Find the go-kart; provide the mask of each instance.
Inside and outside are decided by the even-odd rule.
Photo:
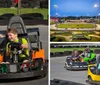
[[[74,61],[70,58],[72,57],[67,57],[66,59],[65,66],[64,67],[68,70],[87,70],[88,65],[87,62]]]
[[[93,51],[91,50],[90,56],[91,55],[91,58],[89,58],[89,60],[87,60],[87,58],[84,55],[82,55],[76,59],[76,61],[73,61],[71,57],[68,57],[66,58],[65,66],[64,66],[67,70],[87,70],[88,69],[88,64],[91,64],[91,63],[93,64],[94,63],[96,62],[96,56],[95,53],[93,53]],[[82,61],[81,63],[80,59],[86,60],[86,61]],[[79,59],[79,58],[81,58]]]
[[[98,56],[97,59],[97,63],[96,64],[92,64],[88,65],[88,74],[86,82],[94,85],[100,85],[100,56]],[[99,62],[98,63],[98,61],[99,61]]]
[[[18,33],[18,37],[20,38],[25,37],[23,38],[27,39],[29,46],[29,58],[28,62],[23,63],[18,61],[19,57],[18,57],[23,51],[22,47],[21,49],[20,47],[21,43],[17,43],[11,42],[11,50],[13,50],[12,53],[12,62],[8,64],[6,63],[5,62],[6,55],[5,54],[5,48],[7,47],[5,47],[8,41],[7,39],[7,35],[5,38],[4,36],[1,43],[0,41],[0,79],[10,79],[25,78],[40,76],[41,77],[45,76],[47,71],[46,64],[44,57],[44,49],[42,47],[42,43],[39,38],[40,34],[39,33],[39,29],[37,28],[29,28],[26,30],[25,26],[22,19],[18,16],[13,16],[15,17],[12,17],[9,23],[7,28],[13,27],[17,29]],[[1,33],[5,33],[7,32],[1,31],[0,32]]]

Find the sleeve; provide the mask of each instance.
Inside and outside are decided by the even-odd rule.
[[[8,42],[6,46],[6,51],[8,51],[8,45],[11,43]]]
[[[28,44],[28,41],[24,38],[22,38],[22,44]]]

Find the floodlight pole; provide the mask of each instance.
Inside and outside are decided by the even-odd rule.
[[[96,19],[98,19],[98,12],[99,4],[95,4],[94,7],[96,8],[97,12]]]
[[[99,14],[99,24],[100,22],[100,0],[99,1],[99,8],[98,6]]]
[[[56,27],[58,30],[57,25],[57,13],[58,15],[57,11],[58,5],[54,5],[54,7],[56,10]]]
[[[12,7],[14,7],[14,0],[12,0]]]
[[[21,0],[18,0],[18,7],[17,12],[18,10],[17,15],[19,15],[21,14]]]

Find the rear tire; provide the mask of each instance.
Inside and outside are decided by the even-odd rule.
[[[39,59],[35,60],[35,68],[40,69],[38,70],[43,70],[44,68],[43,64],[43,60],[42,59]]]

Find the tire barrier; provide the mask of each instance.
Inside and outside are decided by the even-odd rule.
[[[53,79],[55,80],[50,80],[50,85],[85,85],[83,84],[71,81],[63,80],[57,79]]]
[[[50,57],[55,57],[55,53],[51,52],[50,53]]]
[[[24,14],[20,15],[22,18],[26,26],[27,25],[41,25],[39,24],[44,25],[48,25],[48,20],[44,20],[44,16],[40,13],[26,13],[28,14]],[[7,13],[0,16],[0,25],[7,25],[8,24],[10,19],[12,18],[10,17],[16,16],[12,13]]]
[[[58,57],[63,56],[63,52],[55,52],[55,57]]]
[[[38,7],[43,8],[48,8],[48,0],[21,0],[21,7],[26,8],[33,8],[37,7],[38,9]],[[17,2],[13,2],[13,0],[0,0],[0,7],[3,8],[1,7],[6,8],[12,7],[15,3],[16,4],[15,7],[18,7],[18,0]],[[13,3],[13,4],[12,5],[12,3]]]
[[[43,20],[44,18],[44,16],[40,13],[28,13],[26,14],[22,14],[20,15],[24,21],[24,19],[38,19]]]
[[[64,56],[67,56],[72,54],[72,51],[64,51]]]
[[[83,53],[83,51],[79,51],[78,50],[79,54]]]
[[[27,25],[48,25],[48,20],[23,20],[26,26]],[[0,19],[0,25],[7,25],[9,22],[10,21],[4,18],[1,19],[1,16]]]
[[[72,51],[65,51],[63,52],[50,52],[50,57],[56,57],[67,56],[72,54]]]
[[[16,16],[12,13],[7,13],[0,16],[1,17],[5,19],[8,20],[12,19],[10,18],[14,16]]]
[[[64,56],[68,56],[72,54],[72,51],[66,51],[62,52],[50,52],[50,57],[57,57]],[[93,51],[97,54],[100,54],[100,50],[95,50]],[[80,54],[84,51],[79,51],[79,55]]]
[[[40,8],[48,8],[48,1],[41,1],[40,4]]]
[[[99,50],[95,50],[93,51],[97,54],[100,54],[100,50],[98,49]]]

